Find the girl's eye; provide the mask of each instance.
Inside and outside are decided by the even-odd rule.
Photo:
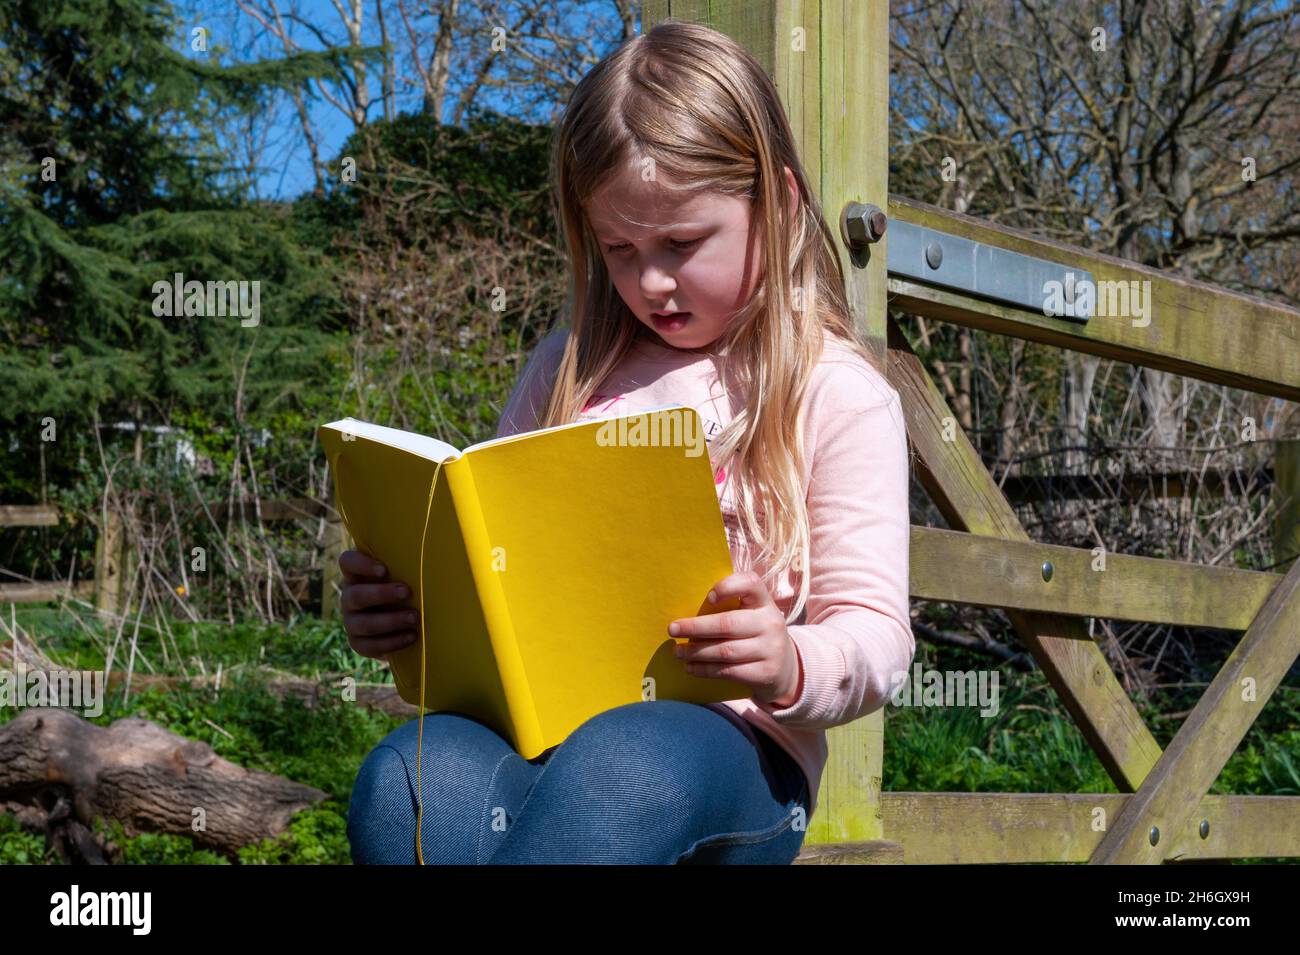
[[[702,240],[697,238],[690,240],[670,240],[670,244],[675,248],[681,250],[685,250],[692,247]],[[616,245],[607,245],[606,248],[609,253],[617,253],[629,248],[629,244],[625,243]]]

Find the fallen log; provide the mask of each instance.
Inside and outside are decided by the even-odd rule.
[[[197,845],[236,859],[238,849],[283,832],[293,814],[328,798],[328,793],[265,772],[240,767],[216,755],[208,743],[187,739],[143,719],[125,717],[103,728],[58,708],[28,708],[0,729],[0,808],[14,812],[25,827],[47,833],[47,840],[68,862],[113,862],[119,851],[91,829],[94,818],[118,819],[129,837],[148,832],[190,836]]]

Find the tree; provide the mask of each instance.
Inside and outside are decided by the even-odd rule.
[[[217,37],[182,29],[168,5],[142,0],[78,0],[58,4],[18,0],[0,7],[0,292],[0,421],[17,442],[2,448],[6,500],[34,495],[34,464],[43,420],[53,420],[64,445],[96,446],[95,424],[121,416],[135,421],[137,459],[141,423],[169,424],[177,413],[194,415],[235,432],[257,414],[282,410],[321,378],[333,330],[341,325],[329,264],[304,244],[285,209],[245,203],[246,183],[235,170],[231,148],[215,137],[224,116],[257,110],[268,90],[337,70],[334,52],[312,52],[276,61],[223,66],[217,62]],[[161,289],[179,274],[187,281],[221,282],[217,296],[194,300],[202,314],[169,314]],[[237,302],[223,293],[243,281],[245,312],[222,315],[219,307]],[[50,479],[69,478],[76,461],[67,454],[55,456]]]
[[[1250,293],[1295,298],[1300,216],[1295,183],[1300,166],[1300,81],[1300,7],[1243,0],[1089,0],[1064,7],[1031,0],[964,0],[954,3],[904,3],[894,11],[895,129],[903,135],[896,153],[927,170],[926,180],[896,181],[894,190],[956,208],[959,198],[973,215]],[[1191,402],[1178,394],[1176,375],[1140,368],[1133,377],[1148,416],[1147,440],[1154,451],[1185,444],[1184,425]],[[1098,357],[1072,354],[1062,377],[1061,434],[1070,445],[1084,443]],[[942,183],[937,174],[947,156],[956,162],[956,179]],[[1083,465],[1079,454],[1067,456],[1067,470]],[[1165,464],[1179,464],[1178,454],[1168,453]]]

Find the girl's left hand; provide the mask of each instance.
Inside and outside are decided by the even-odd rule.
[[[716,604],[733,597],[740,597],[741,608],[672,621],[668,629],[670,636],[690,638],[689,643],[676,647],[675,654],[686,662],[686,672],[696,676],[731,679],[752,686],[755,701],[772,703],[780,708],[792,705],[802,693],[802,674],[797,651],[787,629],[784,616],[756,572],[746,571],[728,576],[715,585],[708,598],[709,603]]]

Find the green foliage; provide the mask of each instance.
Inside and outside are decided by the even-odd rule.
[[[121,863],[131,865],[222,865],[230,862],[219,853],[197,847],[190,837],[158,833],[144,833],[131,837],[126,836],[123,825],[119,821],[96,819],[94,827],[96,831],[105,835],[122,850]]]
[[[202,659],[209,673],[215,672],[218,660],[227,672],[241,665],[248,667],[262,666],[310,677],[326,673],[343,673],[365,683],[391,683],[391,672],[382,661],[362,657],[352,651],[339,618],[326,621],[307,615],[282,624],[243,619],[232,625],[221,621],[169,621],[170,632],[183,657],[186,673],[198,672],[197,660]],[[40,636],[42,650],[70,669],[93,669],[104,666],[103,640],[111,637],[97,622],[93,612],[26,604],[13,610],[18,625]],[[154,656],[160,656],[161,633],[152,624],[141,621],[140,646]]]
[[[25,865],[55,862],[52,854],[46,854],[44,836],[24,831],[14,815],[7,813],[0,813],[0,865]]]
[[[1001,670],[999,688],[999,711],[995,716],[981,717],[977,707],[926,708],[886,706],[886,753],[883,788],[888,791],[977,792],[1119,792],[1071,717],[1061,706],[1041,671],[1025,673]],[[1209,792],[1219,794],[1300,795],[1300,778],[1294,754],[1300,751],[1300,695],[1293,685],[1283,685],[1273,696]],[[1178,725],[1162,714],[1193,706],[1196,697],[1178,693],[1151,704],[1139,704],[1139,711],[1163,747]],[[921,646],[917,659],[926,669],[959,670],[987,668],[988,662],[955,649]]]
[[[240,864],[299,865],[317,864],[340,865],[352,864],[346,832],[346,809],[334,802],[298,812],[290,822],[288,829],[277,836],[240,849],[234,861]],[[167,834],[147,833],[128,838],[121,822],[96,820],[96,830],[105,833],[122,851],[122,863],[140,865],[229,865],[233,862],[220,853],[199,847],[191,837]]]
[[[380,678],[382,665],[359,657],[346,647],[346,636],[338,624],[302,619],[289,628],[245,621],[233,627],[211,623],[176,629],[177,646],[194,650],[212,673],[219,660],[227,672],[220,692],[185,685],[136,687],[125,702],[120,688],[107,695],[103,714],[89,721],[104,727],[123,717],[145,718],[181,736],[209,743],[217,755],[243,767],[273,773],[321,790],[330,798],[296,814],[285,832],[256,846],[244,847],[235,861],[198,846],[190,836],[147,833],[128,838],[119,823],[101,820],[97,827],[122,849],[125,862],[135,864],[347,864],[350,858],[346,835],[346,814],[353,781],[362,761],[375,744],[405,720],[344,701],[340,690],[330,686],[314,707],[293,696],[280,697],[267,688],[264,673],[230,669],[241,664],[259,664],[309,678],[321,672],[348,672],[367,682]],[[92,618],[79,623],[67,614],[41,608],[26,608],[15,618],[28,632],[39,633],[42,650],[65,666],[90,669],[104,665]],[[0,816],[0,861],[42,860],[42,838],[20,832],[12,817]],[[11,708],[0,709],[0,725],[17,714]]]
[[[19,347],[0,351],[0,409],[11,422],[20,447],[0,450],[20,472],[29,471],[43,416],[54,417],[60,432],[46,447],[51,484],[72,472],[79,455],[94,454],[93,421],[119,415],[137,418],[143,404],[163,410],[163,419],[202,415],[213,432],[232,442],[235,434],[288,428],[325,405],[346,346],[337,333],[343,327],[326,259],[295,244],[287,234],[283,215],[270,208],[178,213],[154,211],[121,222],[82,230],[66,252],[87,261],[66,267],[82,278],[71,288],[57,278],[66,266],[42,255],[48,248],[27,247],[36,255],[22,284],[35,292],[22,302],[0,300],[0,333]],[[244,327],[241,315],[154,316],[155,282],[171,283],[179,272],[186,281],[259,282],[259,324]],[[67,299],[59,309],[41,301],[43,297]],[[43,232],[55,231],[46,220]]]
[[[1300,773],[1295,754],[1300,753],[1300,730],[1292,729],[1265,738],[1251,739],[1259,735],[1253,726],[1209,792],[1217,794],[1239,794],[1300,796]],[[1291,708],[1292,720],[1297,720],[1296,707]]]
[[[73,487],[84,459],[99,468],[97,436],[111,455],[119,433],[95,425],[126,418],[153,426],[192,418],[229,442],[270,431],[282,460],[312,453],[311,427],[332,396],[345,355],[344,320],[333,263],[304,240],[300,222],[283,207],[245,204],[246,183],[231,166],[228,145],[217,137],[224,121],[259,107],[264,90],[337,70],[337,52],[326,51],[230,68],[181,52],[188,37],[168,4],[134,0],[85,0],[56,4],[19,0],[0,8],[0,242],[6,257],[0,277],[0,422],[13,440],[0,443],[0,491],[6,504],[38,499],[40,477],[52,487]],[[259,323],[245,326],[243,315],[155,315],[156,285],[179,274],[187,281],[259,282]],[[40,441],[41,420],[49,416],[58,426],[55,441]],[[55,180],[41,176],[53,159]]]
[[[1050,707],[1051,695],[1041,674],[1000,673],[998,713],[981,717],[978,707],[898,707],[887,703],[887,752],[883,788],[892,791],[965,792],[1117,792],[1082,735],[1065,712]],[[923,663],[926,667],[955,669],[982,668],[988,664],[972,662],[959,664],[949,659],[943,663]]]
[[[327,180],[330,186],[326,199],[303,198],[298,205],[303,218],[332,231],[362,224],[370,231],[381,230],[408,244],[433,248],[455,240],[461,229],[478,236],[517,237],[523,234],[545,239],[555,236],[549,176],[550,126],[522,123],[512,117],[476,108],[469,110],[463,126],[447,125],[425,112],[406,114],[356,130],[345,142]],[[356,182],[343,181],[342,158],[351,157],[357,164]],[[403,214],[414,200],[418,215]],[[381,216],[382,224],[366,217]]]
[[[257,845],[242,848],[239,853],[240,861],[245,864],[273,864],[288,865],[311,864],[351,864],[350,848],[346,832],[346,815],[336,803],[329,803],[296,814],[287,831],[272,839],[266,839]]]

